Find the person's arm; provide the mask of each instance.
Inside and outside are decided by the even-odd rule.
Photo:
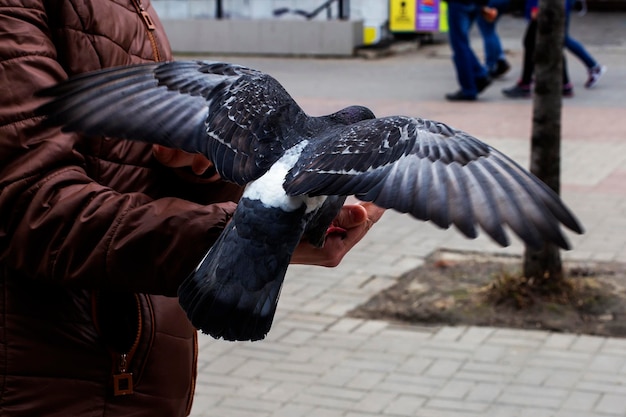
[[[14,0],[0,8],[0,101],[0,262],[4,268],[15,270],[26,278],[86,287],[109,287],[135,291],[174,295],[180,282],[195,266],[219,234],[234,211],[235,202],[203,205],[172,197],[153,199],[142,193],[120,193],[98,183],[86,174],[84,157],[77,150],[78,135],[61,132],[58,128],[44,126],[32,111],[43,102],[34,93],[67,77],[57,60],[57,54],[47,26],[46,12],[43,2],[31,1],[28,7]]]

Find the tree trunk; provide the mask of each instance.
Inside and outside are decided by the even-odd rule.
[[[539,7],[535,56],[535,78],[530,171],[559,194],[560,184],[560,148],[563,71],[564,13],[564,0],[539,0]],[[524,275],[535,286],[558,289],[564,277],[559,249],[555,245],[547,244],[539,251],[526,247],[524,257]]]

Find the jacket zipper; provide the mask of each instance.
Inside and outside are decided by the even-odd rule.
[[[137,309],[137,315],[138,319],[137,324],[137,333],[134,341],[128,352],[119,353],[111,350],[111,353],[116,364],[117,370],[113,376],[113,392],[115,396],[120,396],[133,394],[134,390],[133,383],[133,375],[130,369],[130,363],[137,349],[143,329],[143,324],[140,300],[138,294],[133,294],[135,298]]]
[[[159,51],[157,42],[156,37],[154,33],[156,26],[154,22],[149,14],[145,9],[141,1],[142,0],[131,0],[137,12],[141,17],[143,22],[147,29],[147,35],[150,41],[152,48],[155,61],[161,61],[161,55]]]
[[[143,329],[143,323],[140,300],[138,294],[133,294],[136,303],[137,313],[137,332],[134,340],[128,352],[118,352],[110,348],[108,348],[110,354],[112,358],[113,366],[113,395],[118,396],[128,395],[134,393],[133,375],[130,368],[130,363],[137,349]],[[100,329],[97,308],[98,296],[95,290],[92,294],[92,314],[95,328],[98,333],[103,334]]]
[[[198,345],[198,336],[196,331],[193,335],[194,350],[193,365],[192,363],[193,369],[193,374],[190,389],[190,391],[187,402],[186,415],[190,415],[193,404],[193,400],[195,391],[197,376],[197,370],[198,354],[199,350]]]

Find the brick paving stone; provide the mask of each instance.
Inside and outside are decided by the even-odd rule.
[[[468,327],[459,339],[459,343],[463,345],[478,345],[482,343],[494,333],[495,329],[490,327]]]
[[[624,395],[607,394],[603,394],[596,406],[595,409],[596,412],[622,416],[626,415],[626,402],[624,399]]]
[[[365,322],[363,319],[358,319],[346,317],[339,320],[333,324],[328,328],[328,331],[334,331],[342,333],[347,333],[351,332]]]
[[[581,377],[581,373],[576,371],[559,370],[558,372],[551,372],[545,380],[544,385],[548,387],[565,388],[573,388]]]
[[[334,386],[330,386],[319,384],[315,384],[307,387],[307,393],[318,396],[331,398],[344,399],[354,401],[359,401],[367,396],[367,392],[364,390],[348,388],[344,386],[340,387]]]
[[[524,396],[531,398],[552,398],[562,400],[566,398],[570,390],[559,388],[531,385],[523,385],[515,383],[507,386],[506,393],[515,395]]]
[[[451,378],[463,365],[462,361],[443,359],[438,359],[433,361],[432,365],[426,370],[425,374],[432,377],[441,378]]]
[[[223,398],[222,396],[214,395],[208,395],[203,393],[199,393],[194,396],[192,408],[192,414],[196,415],[195,414],[203,412],[206,410],[209,410],[217,405]]]
[[[275,363],[272,369],[276,371],[283,372],[287,372],[297,374],[316,376],[320,376],[325,372],[324,368],[315,363],[289,362],[281,361],[276,363]]]
[[[433,409],[454,410],[461,411],[478,412],[482,412],[486,411],[488,407],[488,403],[478,402],[474,402],[470,401],[445,399],[437,398],[432,398],[427,401],[426,406]]]
[[[571,350],[576,351],[595,353],[595,352],[599,351],[602,346],[605,342],[606,338],[594,336],[580,335],[578,337],[570,348]]]
[[[412,356],[407,359],[404,363],[402,367],[401,372],[415,375],[418,374],[422,374],[426,369],[430,367],[435,359],[431,358],[427,358],[416,356]]]
[[[288,403],[283,406],[275,410],[272,414],[273,417],[305,417],[312,411],[314,407],[309,405]]]
[[[312,395],[306,391],[298,394],[292,398],[292,401],[299,403],[310,405],[317,407],[330,408],[330,409],[347,410],[354,408],[355,401],[349,399]]]
[[[621,384],[616,384],[613,382],[599,382],[582,380],[578,381],[575,387],[578,390],[593,392],[612,394],[626,396],[626,386]]]
[[[505,384],[485,383],[482,382],[478,383],[474,383],[474,384],[467,394],[466,398],[468,401],[489,403],[493,403],[503,390],[505,388]]]
[[[389,323],[384,321],[376,320],[368,320],[363,323],[355,329],[355,333],[370,335],[375,335],[379,333],[388,327]]]
[[[333,369],[328,370],[321,376],[317,380],[318,383],[323,384],[330,386],[334,386],[338,387],[349,386],[349,383],[355,379],[361,372],[356,368],[343,365],[331,368]],[[352,388],[359,388],[357,387],[349,387]]]
[[[509,349],[505,347],[499,346],[492,346],[484,343],[477,346],[475,346],[471,359],[472,362],[491,363],[497,363],[501,361],[505,357],[509,354]]]
[[[537,397],[521,394],[515,394],[503,392],[497,401],[504,404],[516,405],[522,407],[527,407],[529,406],[539,408],[547,408],[545,409],[555,410],[559,408],[563,402],[563,399],[548,397]]]
[[[266,412],[262,412],[258,410],[246,410],[220,406],[216,406],[208,410],[203,411],[202,414],[199,414],[200,417],[211,417],[215,416],[228,417],[269,417],[270,413]]]
[[[290,344],[299,346],[304,345],[318,334],[316,332],[309,330],[294,329],[287,332],[281,339],[282,343]]]
[[[419,354],[424,357],[429,358],[439,359],[443,360],[444,359],[448,360],[461,362],[467,360],[468,356],[468,352],[455,349],[454,350],[454,346],[447,348],[443,345],[438,345],[429,344],[424,346],[419,349]]]
[[[238,367],[231,372],[232,376],[244,378],[250,378],[257,377],[265,371],[273,366],[273,362],[269,361],[260,360],[254,359],[249,359],[244,362]],[[206,369],[213,371],[213,370],[210,366]]]
[[[275,402],[258,399],[240,398],[242,397],[237,398],[231,397],[232,398],[227,398],[220,403],[220,407],[225,407],[235,409],[247,410],[265,412],[272,412],[276,407]]]
[[[522,369],[515,377],[515,381],[524,384],[535,385],[539,386],[544,384],[548,380],[550,376],[554,374],[554,370],[549,368],[541,367],[533,367],[529,366]]]
[[[455,379],[466,380],[486,383],[490,383],[505,384],[509,382],[515,378],[515,373],[495,373],[476,371],[469,371],[461,370],[455,374]]]
[[[423,397],[428,397],[432,396],[436,392],[436,388],[432,386],[418,385],[413,385],[396,381],[385,380],[376,386],[376,392],[383,392],[400,394],[413,395]]]
[[[414,396],[404,395],[400,395],[384,408],[383,414],[389,414],[403,416],[412,416],[419,415],[419,411],[426,401],[425,397]]]
[[[480,412],[473,412],[469,410],[455,410],[436,408],[421,408],[419,411],[418,417],[484,417],[484,413]]]
[[[432,339],[438,341],[456,341],[460,339],[466,331],[467,327],[463,326],[455,327],[444,326],[438,331],[434,335]]]
[[[592,411],[600,398],[600,394],[596,393],[577,391],[570,393],[570,394],[563,404],[562,408],[566,410],[583,411],[585,412]]]
[[[380,415],[377,413],[358,412],[360,411],[355,412],[351,411],[346,414],[345,413],[345,417],[376,417]]]
[[[458,399],[464,399],[469,393],[476,385],[473,381],[464,381],[451,379],[434,395],[439,398]]]
[[[528,366],[547,369],[554,369],[581,370],[586,367],[586,362],[565,359],[563,360],[556,358],[552,358],[543,356],[545,357],[540,357],[530,358],[528,361]]]
[[[626,356],[626,339],[622,338],[611,338],[606,340],[606,341],[602,347],[602,352],[609,354],[622,355]]]
[[[262,398],[269,401],[273,401],[277,404],[280,405],[289,399],[294,397],[301,392],[305,391],[308,387],[311,381],[303,382],[297,382],[286,380],[283,381],[277,380],[275,385],[272,388],[262,395]],[[256,384],[256,381],[252,382]]]
[[[557,349],[564,350],[569,348],[573,344],[575,340],[575,336],[569,334],[555,333],[550,333],[544,342],[544,346],[547,348]]]
[[[392,403],[396,403],[395,402],[398,396],[396,393],[380,392],[373,391],[375,392],[370,392],[356,403],[353,408],[354,411],[359,411],[379,414],[387,407]]]
[[[350,388],[366,390],[371,390],[378,384],[387,376],[387,372],[365,371],[357,371],[351,380],[345,385]]]
[[[344,410],[340,409],[321,407],[314,407],[305,417],[340,417],[344,416]]]
[[[596,354],[591,360],[589,364],[589,368],[595,372],[618,373],[623,367],[626,363],[626,357],[623,357],[614,355]]]
[[[553,417],[554,413],[554,410],[538,409],[522,408],[519,413],[519,417]]]
[[[462,368],[463,371],[472,371],[476,372],[496,374],[511,375],[516,374],[519,370],[519,368],[506,363],[483,363],[471,361],[464,364]]]

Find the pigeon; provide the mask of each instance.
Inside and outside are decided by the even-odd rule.
[[[582,234],[583,227],[554,191],[504,154],[467,133],[437,121],[407,116],[377,117],[364,106],[351,106],[326,116],[308,116],[276,79],[260,71],[231,63],[196,60],[184,60],[117,67],[79,75],[40,92],[49,99],[36,111],[51,124],[92,136],[136,140],[203,154],[211,161],[222,178],[245,187],[233,217],[193,272],[184,279],[178,290],[180,304],[195,327],[217,339],[254,341],[265,338],[271,327],[284,278],[295,248],[302,239],[320,247],[348,195],[446,228],[453,226],[470,239],[478,236],[478,226],[502,247],[510,244],[507,227],[532,249],[550,243],[564,249],[571,248],[560,226]]]

